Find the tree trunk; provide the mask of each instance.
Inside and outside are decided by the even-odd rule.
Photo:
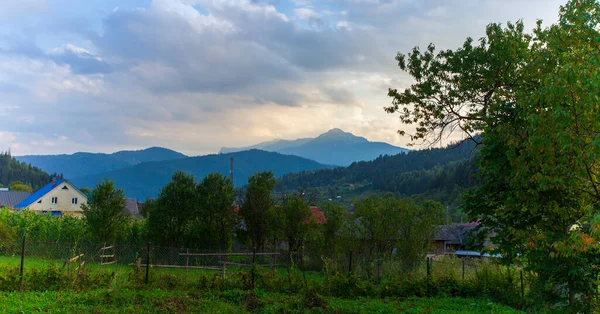
[[[575,308],[575,297],[573,280],[570,277],[568,280],[568,288],[569,300],[569,304],[572,312]]]

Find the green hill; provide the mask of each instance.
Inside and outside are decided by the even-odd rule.
[[[399,197],[410,196],[417,198],[427,198],[436,200],[456,209],[461,203],[460,196],[465,188],[472,187],[478,183],[473,176],[476,168],[474,164],[475,152],[475,144],[471,141],[466,141],[441,148],[435,148],[410,152],[391,156],[382,156],[372,161],[354,163],[347,167],[292,173],[285,175],[279,180],[277,190],[286,191],[302,189],[306,190],[316,202],[331,199],[350,205],[354,199],[374,194],[382,194],[391,193]]]
[[[259,171],[272,170],[277,177],[290,172],[295,172],[325,168],[328,166],[300,157],[283,155],[276,153],[257,150],[250,150],[228,154],[215,154],[211,155],[156,162],[146,162],[130,167],[114,171],[75,178],[71,180],[75,185],[91,188],[99,181],[108,178],[114,181],[116,186],[123,189],[128,197],[134,197],[142,200],[148,197],[155,197],[161,188],[167,184],[175,171],[181,170],[187,173],[194,174],[197,180],[212,172],[219,172],[229,176],[230,158],[234,156],[234,182],[236,186],[241,186],[247,183],[247,177]]]
[[[15,157],[13,157],[8,153],[0,153],[0,184],[7,188],[11,182],[18,181],[25,183],[35,190],[50,182],[52,176],[39,168],[23,162],[18,161]]]

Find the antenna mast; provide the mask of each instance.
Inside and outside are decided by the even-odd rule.
[[[234,158],[232,155],[230,162],[230,179],[232,184],[233,184],[234,176]]]

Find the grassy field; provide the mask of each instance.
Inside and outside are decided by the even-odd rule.
[[[5,256],[0,259],[0,313],[238,313],[459,313],[518,313],[515,309],[489,301],[488,297],[504,303],[491,288],[498,285],[491,283],[482,287],[476,284],[474,271],[467,271],[466,281],[460,280],[461,265],[459,260],[437,261],[432,266],[432,275],[436,278],[455,278],[454,281],[432,281],[432,292],[426,294],[424,277],[412,283],[386,281],[378,284],[345,274],[325,275],[319,272],[291,270],[284,267],[276,268],[273,274],[268,268],[258,269],[256,285],[250,283],[250,269],[231,267],[224,281],[221,272],[216,270],[151,268],[149,285],[144,284],[145,270],[128,265],[115,264],[101,267],[96,263],[87,263],[85,273],[76,275],[74,262],[69,273],[63,261],[30,257],[25,258],[25,274],[22,286],[18,278],[19,256]],[[424,299],[425,295],[437,297]]]
[[[456,298],[409,298],[404,300],[392,299],[378,299],[360,298],[352,300],[329,297],[315,298],[305,294],[266,293],[261,291],[249,292],[234,290],[217,293],[170,291],[160,289],[144,290],[121,289],[117,290],[97,289],[78,293],[70,290],[50,292],[0,292],[0,305],[3,313],[520,313],[513,309],[484,300]]]

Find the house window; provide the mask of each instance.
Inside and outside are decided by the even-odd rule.
[[[57,197],[52,197],[51,202],[53,204],[57,204]]]
[[[51,216],[60,216],[63,214],[59,211],[52,211],[51,214]]]
[[[41,204],[42,202],[41,198],[37,203]]]
[[[76,205],[78,203],[78,199],[76,198],[72,198],[72,204]]]
[[[64,190],[68,190],[68,187],[66,185],[61,189]]]

